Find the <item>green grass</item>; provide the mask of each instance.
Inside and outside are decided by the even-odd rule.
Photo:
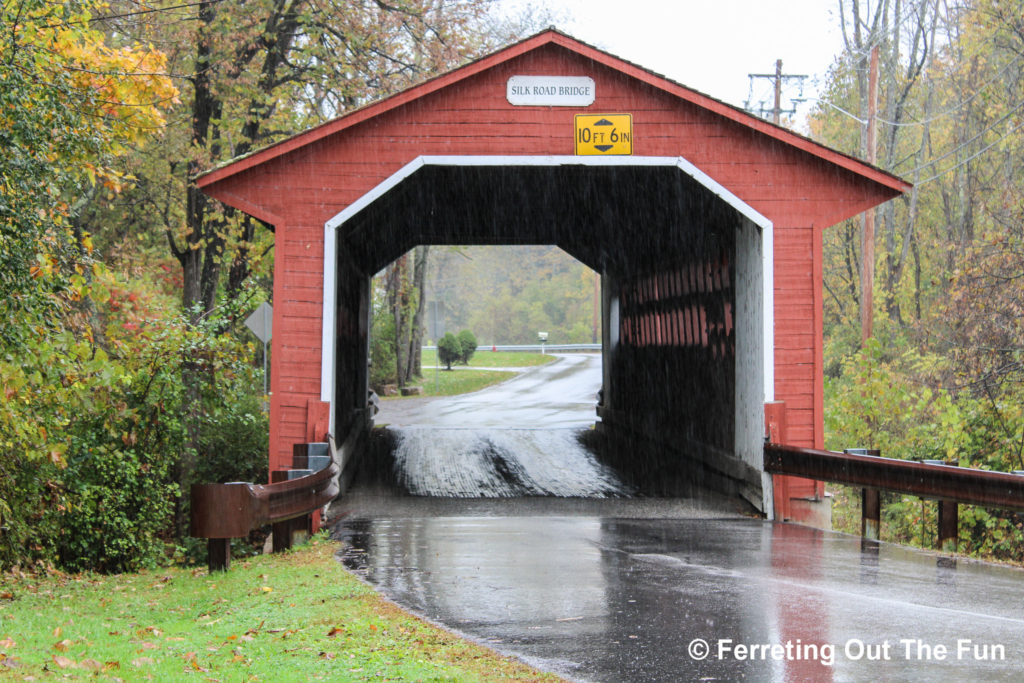
[[[530,352],[502,352],[478,351],[471,359],[468,365],[449,371],[442,366],[435,372],[436,351],[424,349],[421,364],[423,375],[421,379],[411,383],[422,388],[422,393],[418,396],[449,396],[473,392],[507,380],[513,377],[515,373],[511,371],[495,370],[480,370],[474,368],[521,368],[541,365],[554,361],[556,356]],[[400,396],[381,398],[385,400],[405,398]]]
[[[418,386],[422,386],[423,392],[420,396],[448,396],[469,393],[511,379],[516,373],[510,371],[492,370],[456,370],[448,371],[442,367],[435,373],[434,368],[423,366],[423,378],[414,383]]]
[[[333,557],[338,545],[319,538],[295,551],[234,562],[230,572],[208,575],[205,569],[167,569],[154,572],[114,576],[22,575],[0,575],[0,672],[13,680],[51,679],[121,681],[151,680],[238,681],[374,680],[425,681],[560,680],[461,639],[401,611],[344,570]]]
[[[546,364],[555,360],[555,356],[533,352],[494,352],[483,349],[478,349],[470,360],[468,367],[529,367]],[[436,350],[422,350],[422,367],[426,374],[428,368],[434,368],[436,357]]]

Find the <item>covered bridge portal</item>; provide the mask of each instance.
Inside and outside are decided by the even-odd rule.
[[[821,229],[897,195],[908,187],[903,181],[551,30],[211,172],[198,179],[205,192],[272,225],[276,232],[271,404],[271,468],[287,467],[293,445],[366,424],[370,276],[416,244],[555,244],[602,275],[604,384],[598,429],[622,456],[621,466],[640,468],[671,491],[673,474],[741,496],[771,515],[771,486],[760,465],[766,401],[785,406],[785,441],[797,445],[822,446]],[[821,494],[814,483],[777,477],[774,513],[798,519],[799,501]],[[598,145],[580,129],[612,120],[629,145]]]

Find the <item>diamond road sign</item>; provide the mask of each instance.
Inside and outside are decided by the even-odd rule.
[[[245,321],[245,325],[256,335],[259,340],[265,344],[271,339],[272,331],[272,306],[264,301]]]
[[[575,155],[632,155],[632,114],[606,114],[602,115],[578,114],[575,118]]]

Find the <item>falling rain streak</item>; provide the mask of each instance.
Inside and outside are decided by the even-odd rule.
[[[411,495],[460,498],[489,498],[531,496],[582,497],[612,497],[629,495],[629,491],[608,468],[597,462],[593,455],[580,444],[578,430],[475,430],[406,428],[394,430],[397,438],[393,463],[395,479]]]

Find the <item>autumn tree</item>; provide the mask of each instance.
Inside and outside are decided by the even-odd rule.
[[[459,63],[507,38],[508,25],[496,25],[488,13],[491,0],[316,1],[306,0],[212,0],[137,12],[133,3],[123,2],[117,16],[104,23],[111,34],[131,36],[164,48],[182,90],[181,105],[175,110],[171,138],[141,149],[127,162],[140,177],[137,191],[114,206],[99,209],[96,221],[118,214],[153,235],[159,233],[182,270],[181,304],[196,317],[209,313],[221,293],[236,294],[252,268],[251,260],[264,254],[273,242],[268,234],[259,235],[258,223],[207,198],[193,183],[194,176],[217,165],[397,91]]]
[[[0,504],[0,565],[61,560],[67,566],[114,570],[152,561],[164,548],[159,538],[173,494],[161,454],[166,429],[149,429],[171,385],[156,381],[150,355],[129,354],[132,363],[120,364],[116,346],[97,315],[97,306],[108,306],[114,280],[95,256],[92,238],[79,221],[81,209],[95,195],[117,195],[130,179],[117,169],[117,157],[164,124],[164,112],[178,94],[164,74],[165,56],[143,44],[111,42],[92,26],[103,4],[88,1],[62,4],[25,0],[2,4],[0,19],[5,29],[0,37],[0,138],[5,152],[0,157],[0,311],[4,323],[0,336]],[[103,471],[114,462],[121,469]]]
[[[1024,469],[1024,332],[1021,325],[1024,306],[1024,149],[1019,132],[1024,123],[1020,107],[1024,97],[1024,20],[1021,4],[979,0],[964,18],[959,59],[947,66],[952,80],[969,95],[957,97],[959,123],[965,130],[953,133],[954,153],[934,166],[945,205],[952,205],[946,215],[952,252],[958,254],[949,292],[941,310],[949,324],[941,328],[949,334],[944,341],[955,372],[954,382],[979,399],[982,410],[984,442],[978,444],[981,462],[1008,461],[1009,468]]]
[[[880,165],[914,182],[914,191],[880,209],[879,253],[882,331],[878,345],[854,354],[851,307],[858,298],[856,231],[850,223],[825,232],[827,444],[844,448],[860,435],[873,433],[874,446],[903,457],[943,457],[970,466],[1006,471],[1024,466],[1024,346],[1020,323],[1024,302],[1024,254],[1021,128],[1024,96],[1024,23],[1020,1],[975,0],[956,2],[885,1],[869,3],[842,0],[849,50],[833,71],[825,104],[812,122],[812,132],[825,142],[858,154],[856,135],[862,121],[859,55],[870,45],[903,45],[895,62],[883,58],[879,113]],[[961,536],[971,552],[1021,561],[1024,520],[1017,514],[969,508],[961,513]],[[912,519],[919,506],[897,501],[886,513],[897,526]],[[898,421],[887,396],[875,396],[868,387],[873,382],[904,401]],[[914,537],[907,527],[894,540]],[[923,429],[930,434],[924,439],[911,436]]]

